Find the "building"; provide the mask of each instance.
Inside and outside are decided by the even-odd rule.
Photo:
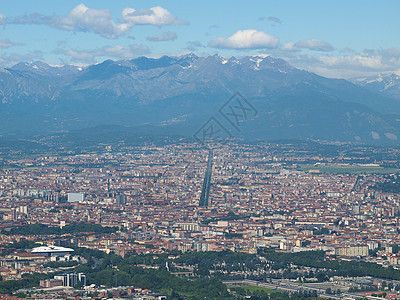
[[[367,245],[356,245],[352,246],[348,246],[339,248],[336,249],[336,255],[351,257],[364,257],[369,255],[369,250]]]
[[[116,204],[119,205],[126,205],[127,201],[127,196],[125,194],[121,193],[122,194],[117,194],[116,197]]]
[[[180,227],[182,230],[187,231],[200,231],[200,225],[197,223],[176,223],[176,225]]]
[[[46,257],[57,256],[62,256],[70,254],[71,254],[75,251],[73,249],[69,248],[54,246],[43,246],[39,247],[32,249],[31,253],[44,256]]]
[[[40,253],[13,253],[15,254],[11,254],[11,257],[16,260],[34,261],[43,262],[47,260],[46,256]]]
[[[62,286],[73,287],[79,283],[83,285],[84,286],[86,286],[86,276],[84,273],[68,272],[70,273],[65,273],[63,274],[54,276],[54,279],[62,281]]]
[[[46,288],[50,288],[59,286],[63,286],[63,282],[62,280],[54,279],[49,279],[45,280],[40,280],[40,287]]]
[[[84,194],[82,193],[68,193],[68,203],[79,202],[83,202],[85,198]]]
[[[51,192],[46,195],[47,201],[55,202],[56,203],[60,203],[60,200],[59,193],[54,191],[49,191]]]

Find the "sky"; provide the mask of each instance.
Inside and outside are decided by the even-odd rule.
[[[194,1],[180,0],[162,1],[118,0],[110,1],[98,0],[92,1],[14,0],[0,6],[0,67],[9,67],[20,62],[43,61],[51,65],[72,64],[82,66],[109,60],[132,59],[139,56],[158,57],[165,55],[177,56],[192,52],[200,56],[219,54],[224,57],[266,54],[285,59],[294,66],[326,77],[345,78],[372,76],[382,73],[400,73],[400,1],[394,0],[353,0],[349,1],[341,0],[252,0],[242,1],[212,0]]]

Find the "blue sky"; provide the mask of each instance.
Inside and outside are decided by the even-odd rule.
[[[344,0],[319,1],[305,0],[280,1],[258,0],[236,1],[217,0],[191,1],[128,1],[122,0],[106,1],[98,0],[94,1],[14,0],[0,6],[0,67],[8,67],[21,61],[31,62],[41,60],[53,65],[73,64],[84,65],[100,62],[106,59],[130,59],[143,55],[153,57],[165,55],[178,55],[193,52],[200,56],[219,54],[226,57],[265,54],[286,59],[294,66],[330,77],[347,78],[372,75],[385,72],[400,72],[400,39],[398,33],[400,26],[400,1]]]

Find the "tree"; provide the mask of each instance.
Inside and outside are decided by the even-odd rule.
[[[317,278],[319,282],[323,282],[327,280],[328,278],[328,276],[327,275],[322,273],[318,273],[317,276]]]
[[[177,299],[177,300],[181,299],[181,296],[176,291],[172,291],[171,296],[170,295],[169,299]]]
[[[384,281],[382,283],[382,288],[383,290],[386,286],[387,288],[387,283],[388,282]]]

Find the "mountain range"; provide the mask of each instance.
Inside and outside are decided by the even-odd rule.
[[[277,139],[304,139],[383,144],[398,144],[400,136],[400,79],[394,76],[392,86],[371,79],[347,81],[342,79],[325,78],[292,66],[284,60],[263,55],[238,58],[224,58],[218,55],[203,57],[189,54],[177,57],[165,56],[157,59],[145,57],[116,61],[109,60],[82,68],[68,65],[59,67],[51,66],[42,62],[20,63],[10,68],[0,69],[0,127],[0,135],[58,134],[103,125],[123,126],[132,130],[143,130],[191,137],[211,116],[219,121],[233,137],[268,140]],[[219,110],[238,91],[257,112],[238,129],[224,119]]]
[[[364,87],[369,90],[375,92],[380,93],[389,97],[400,100],[400,76],[396,74],[390,73],[385,74],[380,74],[376,76],[365,77],[359,78],[354,78],[350,80],[352,82],[357,85]]]

